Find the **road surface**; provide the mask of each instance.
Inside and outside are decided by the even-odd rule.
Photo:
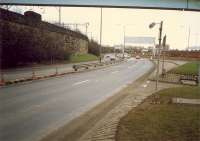
[[[129,60],[121,64],[97,70],[67,75],[60,77],[53,78],[39,81],[35,81],[30,83],[24,84],[18,84],[14,86],[9,86],[0,88],[0,141],[38,141],[45,135],[60,127],[81,114],[82,113],[88,110],[112,95],[127,84],[135,80],[151,69],[153,65],[150,61],[146,60]]]

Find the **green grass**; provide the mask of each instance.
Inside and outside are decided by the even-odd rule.
[[[172,73],[183,74],[188,74],[197,75],[198,73],[198,68],[200,64],[200,62],[196,62],[198,61],[194,62],[187,63],[176,68],[171,70],[170,72]]]
[[[70,58],[70,62],[75,63],[82,62],[93,61],[98,60],[98,57],[94,55],[90,54],[77,54],[75,55],[71,55]]]
[[[122,118],[118,127],[117,136],[116,135],[117,141],[200,141],[200,105],[173,104],[169,101],[172,97],[195,98],[200,99],[200,87],[192,87],[186,86],[188,87],[175,88],[171,88],[163,90],[146,99],[144,103],[139,106],[135,109],[132,110],[129,114]],[[159,102],[159,104],[151,104],[155,100],[155,96]]]

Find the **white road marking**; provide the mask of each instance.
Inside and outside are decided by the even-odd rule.
[[[146,84],[142,86],[145,88],[148,86]]]
[[[79,85],[83,83],[89,82],[89,80],[85,80],[83,81],[77,82],[72,85],[74,86]]]
[[[151,83],[149,82],[151,81],[146,81],[147,84]]]
[[[115,72],[110,72],[113,74],[120,72],[118,71],[113,71]]]

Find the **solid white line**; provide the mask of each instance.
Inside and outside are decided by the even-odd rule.
[[[89,80],[85,80],[83,81],[77,82],[72,85],[74,86],[79,85],[83,83],[89,82]]]

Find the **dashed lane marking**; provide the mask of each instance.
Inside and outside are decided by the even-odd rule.
[[[89,80],[85,80],[83,81],[77,82],[72,85],[74,86],[79,85],[84,83],[89,82]]]
[[[115,72],[110,72],[113,74],[120,72],[118,71],[113,71]]]

